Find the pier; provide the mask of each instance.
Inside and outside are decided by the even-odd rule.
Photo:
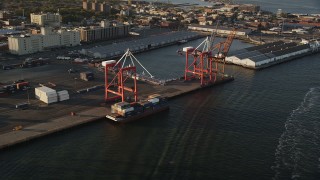
[[[0,149],[6,148],[25,142],[45,136],[61,131],[65,130],[88,123],[93,122],[99,120],[106,119],[106,114],[110,112],[110,105],[102,105],[78,112],[79,111],[74,111],[74,115],[68,114],[68,109],[60,109],[58,105],[52,112],[53,112],[59,109],[67,115],[60,117],[55,118],[43,123],[37,123],[31,126],[23,127],[19,130],[17,130],[0,134]],[[180,79],[169,82],[166,86],[157,86],[148,84],[143,82],[139,82],[139,86],[143,86],[142,90],[143,94],[142,98],[155,93],[161,94],[163,96],[168,98],[169,100],[174,98],[207,88],[233,81],[234,79],[233,77],[223,76],[218,79],[215,83],[204,86],[200,86],[199,81],[195,80],[186,82]],[[41,115],[43,119],[50,119],[50,114],[45,115]],[[99,96],[103,96],[103,92],[98,92]],[[32,116],[28,117],[26,114],[25,119],[32,118]],[[100,101],[96,99],[96,105]],[[31,111],[37,111],[36,109]]]

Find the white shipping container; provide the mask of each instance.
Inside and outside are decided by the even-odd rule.
[[[159,102],[159,99],[157,98],[151,98],[153,99],[149,99],[148,101],[154,104]]]
[[[53,103],[58,101],[58,98],[56,90],[43,86],[41,87],[39,87],[35,88],[35,94],[36,98],[48,104]]]
[[[59,99],[64,98],[69,98],[71,96],[67,95],[59,95],[58,97]]]
[[[134,108],[132,107],[129,108],[121,110],[122,113],[125,113],[129,112],[134,111]]]
[[[67,90],[61,90],[63,91],[58,91],[57,94],[60,95],[69,94]]]
[[[46,98],[44,97],[40,99],[42,101],[48,104],[49,104],[53,103],[58,102],[58,98],[57,97],[55,98]]]
[[[57,100],[59,98],[57,96],[49,97],[45,96],[41,96],[40,99],[40,100],[44,99],[53,100]]]
[[[42,101],[48,104],[50,104],[58,102],[59,101],[54,101],[44,100]]]
[[[70,99],[70,97],[68,96],[59,96],[58,98],[59,100],[66,99]]]

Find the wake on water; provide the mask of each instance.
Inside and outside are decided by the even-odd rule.
[[[285,123],[285,130],[279,139],[279,144],[277,147],[275,154],[275,164],[272,168],[275,172],[274,179],[319,179],[320,175],[320,86],[315,88],[311,88],[309,92],[305,96],[303,101],[299,107],[292,112]]]

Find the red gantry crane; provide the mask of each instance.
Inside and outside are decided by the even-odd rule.
[[[207,37],[197,48],[189,47],[184,47],[183,50],[186,54],[185,75],[185,81],[193,79],[199,79],[202,86],[215,82],[217,78],[217,74],[222,73],[224,76],[225,66],[225,59],[228,53],[236,33],[236,30],[231,31],[226,40],[215,45],[213,43],[217,29],[214,34],[212,31],[211,38]],[[218,62],[222,62],[221,66],[222,70],[219,69]],[[202,50],[199,49],[202,47]],[[212,66],[215,64],[215,67]]]
[[[149,72],[133,55],[129,49],[127,49],[126,53],[120,58],[118,62],[114,61],[116,60],[111,60],[102,62],[102,64],[105,68],[105,102],[112,101],[119,99],[123,102],[125,101],[125,93],[126,91],[133,94],[134,98],[134,101],[137,102],[138,100],[137,77],[137,70],[134,62],[137,62],[152,78],[153,76]],[[133,80],[133,86],[129,87],[125,84],[129,84],[127,80],[132,78]],[[111,81],[108,80],[108,74],[110,73],[114,73],[115,75]],[[130,61],[127,61],[127,58],[130,58]],[[111,97],[111,93],[112,94],[116,95]]]

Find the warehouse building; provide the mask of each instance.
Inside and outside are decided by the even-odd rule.
[[[14,36],[8,37],[8,41],[9,49],[10,53],[18,55],[22,55],[34,53],[42,51],[46,49],[62,47],[67,46],[73,46],[80,45],[80,35],[79,31],[69,30],[58,30],[57,32],[53,32],[51,28],[47,27],[42,27],[41,30],[41,34],[22,35],[18,36]]]
[[[187,27],[189,28],[187,29],[195,31],[212,32],[217,32],[218,35],[226,35],[230,34],[233,30],[232,28],[223,27],[219,27],[217,30],[216,26],[202,25],[191,25]],[[236,36],[245,36],[249,34],[250,34],[251,30],[245,29],[237,29],[236,34]]]
[[[119,56],[125,53],[128,48],[129,48],[131,52],[135,53],[136,52],[141,52],[147,50],[153,49],[159,47],[164,46],[167,44],[177,43],[178,41],[190,39],[195,38],[200,36],[197,32],[182,31],[178,31],[180,32],[173,32],[162,34],[156,36],[152,36],[136,40],[131,41],[127,41],[119,43],[115,43],[110,45],[98,47],[91,48],[89,49],[82,49],[81,52],[82,54],[96,58],[110,58]]]
[[[234,51],[229,53],[228,57],[226,58],[226,62],[237,65],[239,65],[250,68],[257,69],[288,60],[292,59],[298,56],[303,55],[311,51],[310,44],[305,44],[301,45],[294,42],[286,43],[282,41],[279,41],[271,43],[247,48]]]

